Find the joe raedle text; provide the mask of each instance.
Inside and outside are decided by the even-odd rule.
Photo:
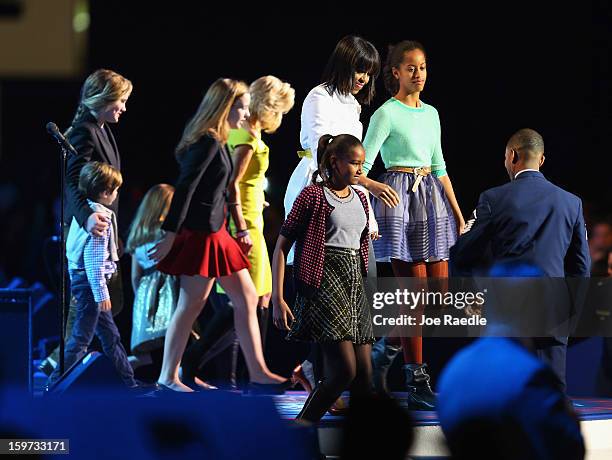
[[[487,326],[487,318],[476,315],[465,317],[458,317],[448,314],[441,317],[429,317],[425,315],[420,315],[420,319],[416,316],[405,314],[395,316],[387,317],[381,314],[377,314],[373,316],[373,324],[376,326]]]

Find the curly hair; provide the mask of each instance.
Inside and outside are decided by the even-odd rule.
[[[289,83],[284,82],[274,76],[268,75],[257,79],[250,85],[249,90],[251,97],[249,109],[250,113],[249,122],[253,125],[259,124],[262,130],[267,133],[272,133],[276,131],[281,124],[282,116],[286,113],[293,107],[295,100],[295,90],[291,87]]]

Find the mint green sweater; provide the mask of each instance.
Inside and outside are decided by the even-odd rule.
[[[369,172],[379,152],[387,169],[393,166],[415,167],[430,166],[434,175],[438,177],[446,175],[446,167],[441,148],[441,131],[440,122],[437,110],[432,106],[420,101],[421,106],[417,108],[410,107],[394,98],[390,98],[372,115],[363,144],[366,152],[366,157],[363,169],[365,174]]]

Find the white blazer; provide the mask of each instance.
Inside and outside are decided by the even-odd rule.
[[[312,175],[317,168],[317,152],[318,140],[325,134],[335,135],[344,134],[350,134],[361,140],[363,133],[363,126],[359,119],[362,107],[352,94],[342,95],[335,91],[330,95],[326,88],[321,84],[312,89],[303,102],[301,114],[300,142],[303,149],[311,152],[312,158],[303,157],[291,175],[284,199],[285,218],[288,215],[297,197],[304,188],[311,183]],[[369,210],[369,226],[370,232],[377,232],[378,228],[369,199],[369,194],[365,188],[358,186],[368,198]],[[287,264],[293,264],[293,248],[288,256]]]

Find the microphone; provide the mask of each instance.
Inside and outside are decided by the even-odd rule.
[[[60,132],[56,124],[52,122],[47,122],[46,128],[48,132],[62,147],[62,148],[76,156],[78,153],[76,150]]]

